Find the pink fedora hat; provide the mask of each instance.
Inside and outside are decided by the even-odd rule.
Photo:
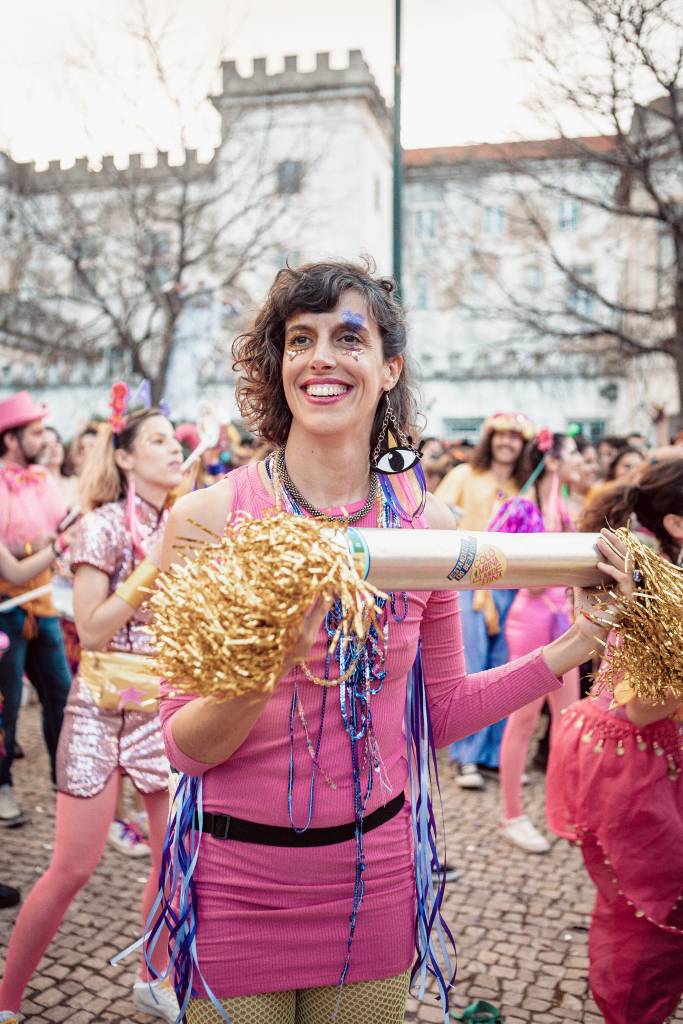
[[[21,391],[0,402],[0,433],[24,426],[34,421],[42,419],[48,415],[48,407],[43,404],[36,404],[27,391]]]

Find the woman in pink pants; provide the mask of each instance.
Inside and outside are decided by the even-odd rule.
[[[531,740],[537,725],[545,698],[540,698],[512,713],[508,718],[502,741],[500,760],[500,778],[503,801],[502,833],[507,840],[530,853],[544,853],[551,849],[547,841],[525,814],[522,801],[522,779]],[[575,484],[583,461],[573,439],[562,434],[553,434],[546,428],[530,443],[526,453],[529,477],[535,477],[534,491],[530,492],[540,513],[537,527],[549,532],[563,532],[574,529],[561,493],[561,486]],[[519,590],[506,620],[506,636],[511,661],[560,635],[569,627],[572,617],[571,598],[566,589],[554,587],[542,590]],[[574,668],[564,676],[564,686],[548,696],[554,730],[560,711],[579,697],[579,670]],[[503,521],[498,528],[503,530],[507,527]]]

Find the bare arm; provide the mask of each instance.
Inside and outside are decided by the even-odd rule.
[[[626,713],[630,722],[637,727],[642,728],[653,723],[672,716],[682,702],[679,698],[675,697],[670,698],[661,705],[651,705],[634,696],[626,705]]]
[[[109,578],[106,573],[88,564],[84,563],[77,568],[74,580],[73,602],[75,622],[81,644],[85,650],[105,650],[109,641],[134,614],[134,610],[130,605],[115,594],[109,595]]]
[[[20,559],[15,558],[10,549],[0,543],[0,576],[12,583],[18,585],[24,584],[40,574],[54,562],[56,557],[51,545],[47,546],[34,554]]]
[[[543,648],[543,657],[550,671],[559,678],[572,669],[590,660],[594,654],[603,652],[599,641],[606,641],[610,629],[599,627],[579,613],[576,620],[565,634]],[[626,592],[632,592],[633,586],[630,575],[624,571],[624,554],[616,554],[603,537],[598,544],[602,561],[598,564],[601,570]],[[453,518],[449,508],[437,497],[428,494],[426,509],[427,518],[430,528],[437,529],[453,528]],[[586,592],[579,592],[579,606],[590,607],[590,600]],[[609,539],[612,546],[623,547],[616,537],[608,531],[602,531]]]

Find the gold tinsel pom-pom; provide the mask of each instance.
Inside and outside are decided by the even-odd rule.
[[[243,517],[231,524],[223,536],[199,545],[192,560],[175,564],[157,579],[157,589],[150,601],[157,649],[156,669],[178,692],[225,699],[253,692],[269,692],[282,674],[287,655],[301,634],[306,614],[317,599],[341,599],[342,620],[330,645],[331,651],[354,640],[364,641],[371,624],[376,621],[375,598],[385,597],[359,577],[349,552],[329,523],[276,511],[259,519]],[[340,681],[331,677],[330,685]]]
[[[683,699],[683,569],[663,559],[626,527],[614,531],[625,545],[629,555],[629,564],[642,574],[642,583],[630,600],[615,591],[610,591],[609,599],[612,606],[616,605],[620,619],[615,626],[616,642],[609,645],[598,678],[601,688],[606,685],[613,694],[617,687],[628,686],[634,695],[647,703],[658,705],[673,697]]]

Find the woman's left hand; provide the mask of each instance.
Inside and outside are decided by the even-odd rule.
[[[608,529],[603,529],[597,544],[598,551],[602,558],[598,563],[598,569],[611,579],[606,582],[605,588],[584,588],[575,590],[575,611],[577,624],[580,620],[580,615],[594,636],[597,621],[606,631],[618,620],[619,614],[617,605],[609,599],[607,589],[618,590],[622,597],[630,600],[635,590],[632,560],[623,541]]]

